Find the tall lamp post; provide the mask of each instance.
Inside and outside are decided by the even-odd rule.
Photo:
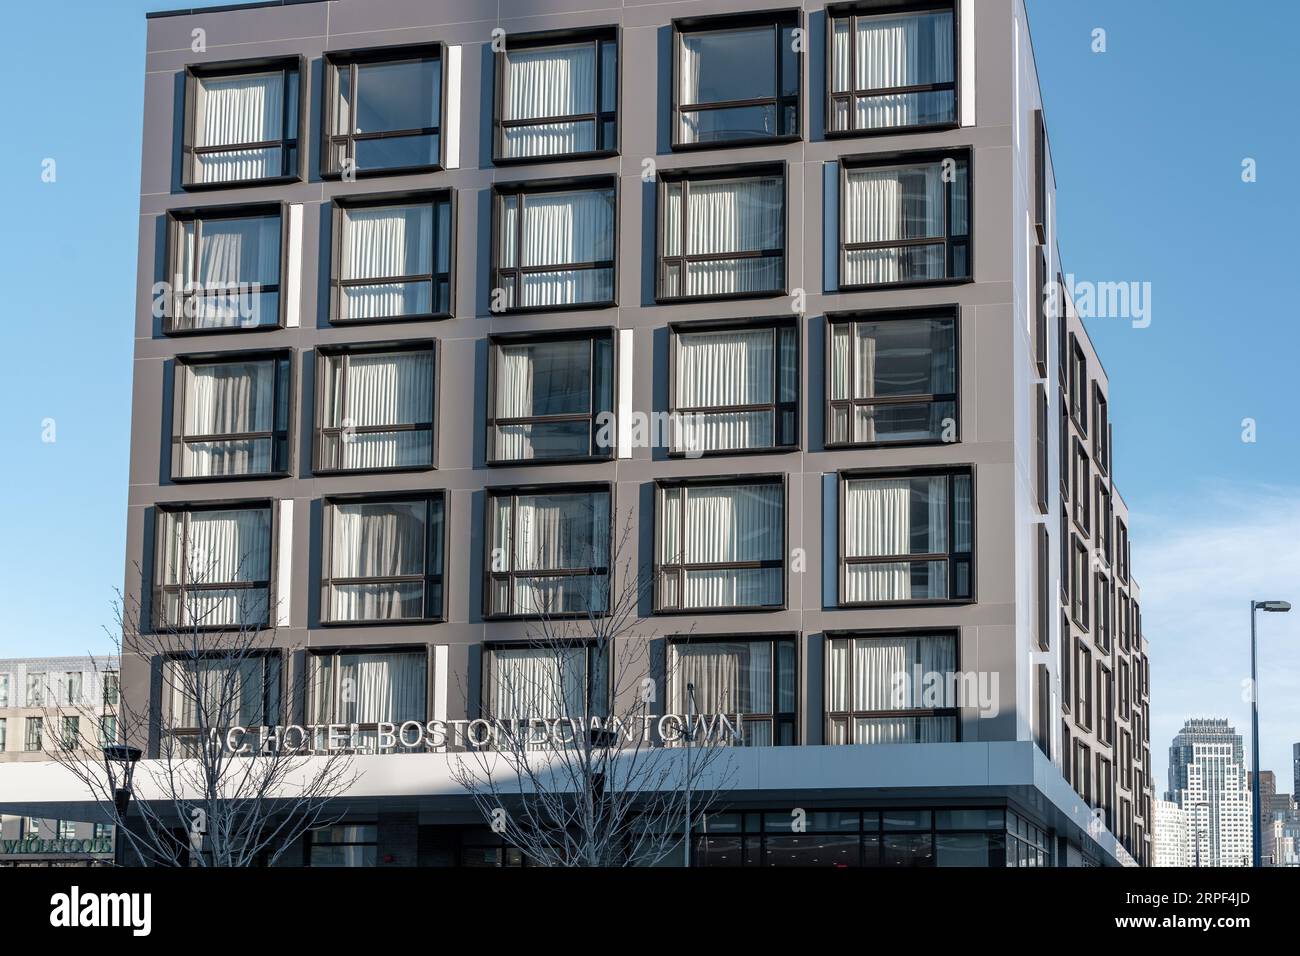
[[[1251,687],[1252,723],[1252,867],[1262,867],[1261,796],[1259,741],[1256,620],[1256,610],[1270,612],[1288,612],[1292,608],[1289,602],[1277,600],[1256,602],[1252,600],[1251,605]]]
[[[117,819],[121,822],[121,827],[125,828],[126,817],[132,795],[132,783],[135,766],[142,756],[142,752],[140,748],[124,744],[113,744],[102,747],[107,782],[112,792]],[[114,863],[120,863],[121,851],[121,833],[114,833]]]

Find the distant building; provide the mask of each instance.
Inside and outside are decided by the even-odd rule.
[[[1282,867],[1300,867],[1300,818],[1288,815],[1276,817],[1266,825],[1264,845],[1266,865]],[[1272,863],[1268,863],[1271,854]]]
[[[1180,867],[1193,865],[1188,853],[1191,847],[1188,823],[1188,815],[1177,803],[1158,799],[1153,802],[1153,851],[1154,867]]]
[[[1188,814],[1189,838],[1192,844],[1191,865],[1210,866],[1250,866],[1252,852],[1251,793],[1244,764],[1242,738],[1225,718],[1193,718],[1186,722],[1183,729],[1174,737],[1170,749],[1168,798]]]

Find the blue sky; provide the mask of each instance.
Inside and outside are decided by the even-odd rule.
[[[1164,786],[1165,750],[1186,716],[1227,715],[1247,734],[1248,604],[1251,597],[1300,599],[1300,432],[1292,389],[1299,342],[1292,289],[1297,203],[1290,164],[1300,150],[1294,118],[1293,38],[1300,33],[1300,4],[1272,3],[1266,16],[1224,16],[1222,4],[1208,0],[1028,1],[1058,180],[1058,217],[1065,268],[1083,280],[1152,282],[1152,322],[1145,330],[1115,319],[1095,319],[1089,326],[1110,377],[1116,479],[1133,513],[1133,555],[1153,657],[1153,752],[1158,793]],[[122,584],[145,10],[167,5],[166,0],[51,0],[17,5],[7,14],[17,43],[0,64],[10,103],[0,174],[10,226],[0,233],[10,352],[0,384],[0,486],[8,503],[0,551],[0,655],[77,653],[101,645],[115,588]],[[1290,789],[1290,742],[1300,740],[1300,610],[1262,620],[1264,764]],[[1241,162],[1257,161],[1258,182],[1241,182]],[[1092,30],[1106,29],[1107,52],[1091,52]],[[1242,419],[1257,422],[1257,442],[1242,442]],[[42,161],[57,161],[57,181],[41,182]],[[53,419],[56,441],[42,442],[44,420]]]

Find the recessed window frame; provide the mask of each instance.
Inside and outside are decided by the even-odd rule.
[[[325,52],[322,64],[322,79],[320,176],[326,180],[343,178],[344,167],[335,168],[331,160],[334,145],[344,144],[346,158],[354,162],[350,173],[357,178],[401,175],[443,171],[446,162],[447,90],[447,46],[441,42],[434,42]],[[339,73],[346,68],[350,74],[349,89],[356,100],[358,66],[384,63],[397,64],[435,59],[440,77],[437,126],[366,133],[332,133],[338,117]],[[405,137],[434,134],[438,140],[438,158],[434,163],[376,168],[362,168],[355,165],[355,149],[357,141]]]
[[[494,80],[492,162],[497,166],[506,166],[605,158],[619,155],[622,106],[622,27],[615,25],[590,28],[544,31],[517,34],[507,33],[505,47],[494,53]],[[521,120],[507,120],[504,116],[509,52],[571,46],[588,42],[595,46],[594,93],[593,98],[594,112],[589,113]],[[544,125],[549,123],[590,121],[594,124],[593,139],[597,148],[588,151],[512,157],[504,156],[504,130],[508,127],[523,127]],[[604,73],[601,63],[601,47],[607,43],[613,43],[615,62],[615,108],[613,112],[601,109]],[[604,143],[604,126],[613,122],[613,143]]]
[[[1104,474],[1099,473],[1095,478],[1096,494],[1096,506],[1093,536],[1097,552],[1108,566],[1113,564],[1113,540],[1112,536],[1113,518],[1113,496]]]
[[[1069,405],[1070,415],[1081,435],[1088,436],[1088,404],[1089,400],[1087,358],[1082,347],[1074,333],[1069,333],[1070,399]]]
[[[655,272],[655,303],[659,305],[682,303],[703,303],[736,300],[783,297],[789,293],[789,223],[790,207],[788,162],[781,162],[684,168],[659,171],[656,188]],[[690,184],[730,180],[759,180],[778,177],[781,181],[782,208],[780,249],[687,254],[690,195]],[[670,295],[664,292],[663,272],[670,265],[679,269],[679,288],[687,289],[691,263],[779,257],[782,263],[780,289],[734,292]],[[664,256],[667,215],[668,185],[679,183],[682,187],[680,234],[678,240],[679,255]]]
[[[863,154],[840,156],[839,169],[836,252],[839,276],[839,292],[854,292],[887,289],[906,289],[970,283],[974,281],[975,227],[974,151],[967,146],[948,149]],[[964,165],[966,186],[966,235],[953,236],[954,181],[944,180],[944,232],[942,236],[848,243],[846,238],[847,218],[844,206],[848,192],[848,178],[851,172],[863,169],[884,169],[941,165],[948,158]],[[944,247],[944,276],[931,279],[907,279],[888,282],[852,283],[845,280],[849,272],[847,258],[849,252],[932,246],[940,244]],[[964,275],[954,275],[955,248],[963,246],[965,250],[967,268]]]
[[[433,656],[430,645],[421,643],[367,645],[345,644],[312,647],[306,650],[303,672],[306,690],[305,711],[309,719],[314,719],[320,703],[317,692],[316,670],[327,658],[330,662],[330,718],[327,724],[343,725],[348,728],[346,736],[350,744],[352,733],[378,733],[378,722],[349,723],[341,720],[339,715],[340,693],[343,678],[339,659],[348,656],[399,654],[420,655],[423,659],[424,683],[424,714],[419,718],[422,722],[428,718],[433,692]],[[380,754],[418,752],[415,748],[405,747],[399,743],[388,750],[379,750],[377,745],[372,752]],[[356,749],[362,752],[367,745],[363,744]],[[392,722],[400,724],[391,713]]]
[[[1075,624],[1086,632],[1089,628],[1090,592],[1090,571],[1091,565],[1088,549],[1084,543],[1076,534],[1071,537],[1070,573],[1070,592],[1071,596],[1070,617]]]
[[[838,514],[837,519],[837,608],[956,606],[976,603],[978,590],[976,560],[978,549],[977,505],[979,498],[976,470],[973,465],[941,465],[932,467],[876,469],[845,469],[837,473]],[[948,512],[946,533],[950,551],[943,554],[912,554],[849,558],[847,554],[847,488],[849,482],[858,479],[927,478],[947,477]],[[947,564],[948,594],[953,594],[957,566],[962,559],[966,562],[970,581],[969,597],[926,599],[913,598],[887,601],[848,601],[845,597],[847,590],[847,572],[850,564],[889,564],[943,561]],[[956,529],[954,482],[956,477],[967,477],[970,487],[970,552],[957,552],[952,550]]]
[[[161,664],[162,668],[181,667],[209,660],[225,660],[236,666],[258,661],[261,671],[261,691],[259,703],[259,723],[273,726],[279,723],[285,700],[286,669],[283,651],[279,648],[265,647],[240,650],[200,650],[195,653],[181,651],[164,655]],[[175,699],[178,692],[188,691],[193,688],[188,682],[196,678],[183,678],[188,683],[181,685],[176,677],[163,677],[159,710],[163,720],[162,734],[165,740],[175,742],[182,747],[199,745],[199,735],[209,728],[176,724]],[[222,710],[229,708],[219,702],[215,705]],[[249,727],[249,737],[253,736],[254,727]],[[236,708],[242,708],[242,694]],[[223,683],[234,678],[222,677]]]
[[[1098,382],[1094,381],[1092,385],[1092,452],[1099,473],[1109,475],[1108,446],[1109,433],[1108,418],[1108,402]]]
[[[759,412],[770,410],[773,416],[773,444],[759,447],[690,451],[670,446],[667,453],[670,458],[705,457],[762,454],[777,454],[800,450],[801,436],[802,360],[803,356],[802,327],[796,315],[757,318],[709,319],[669,323],[668,403],[670,415],[675,422],[679,416],[728,412]],[[728,331],[761,331],[766,329],[773,331],[771,401],[753,405],[680,407],[676,404],[680,335]],[[792,401],[780,401],[781,379],[781,361],[780,330],[793,330],[795,353],[794,359],[795,397]],[[793,431],[789,441],[781,442],[781,416],[787,412],[793,416]]]
[[[205,335],[220,335],[283,330],[286,319],[286,295],[289,273],[288,202],[242,203],[173,209],[166,212],[165,292],[160,295],[162,330],[166,336]],[[185,289],[199,280],[182,274],[184,231],[186,223],[195,222],[195,251],[202,245],[202,221],[263,218],[272,216],[278,217],[280,246],[277,283],[258,285],[257,294],[275,292],[277,297],[275,322],[248,326],[188,327],[180,323],[192,298],[199,294]]]
[[[824,355],[826,408],[824,441],[827,449],[852,448],[944,446],[958,444],[961,440],[961,424],[962,360],[960,308],[956,304],[931,307],[835,312],[827,313]],[[832,399],[833,326],[847,324],[853,327],[860,323],[927,320],[950,321],[953,348],[954,390],[949,393],[923,393],[862,399]],[[953,402],[954,439],[946,442],[942,437],[884,441],[832,441],[832,409],[842,406],[848,408],[851,431],[854,427],[854,410],[860,406],[937,404],[941,402]],[[848,378],[850,389],[857,378],[858,360],[856,349],[850,348]]]
[[[493,185],[491,199],[491,231],[490,290],[504,290],[509,282],[512,289],[511,304],[493,313],[501,315],[517,315],[602,309],[617,307],[619,298],[619,237],[621,186],[618,177],[609,174],[583,177],[499,183]],[[613,221],[611,259],[524,266],[522,262],[525,201],[528,197],[553,193],[596,192],[610,190],[613,198]],[[611,271],[610,296],[605,299],[571,303],[546,304],[531,306],[520,305],[524,275],[596,270]],[[503,201],[512,197],[516,203],[515,266],[501,266],[500,259],[503,231],[502,215]]]
[[[320,593],[320,625],[328,627],[360,627],[441,623],[447,620],[449,523],[447,511],[447,492],[441,488],[432,491],[330,495],[322,500],[321,562],[319,571]],[[389,504],[421,502],[425,504],[425,520],[424,569],[422,574],[347,578],[332,578],[335,506],[351,504]],[[339,619],[331,616],[332,590],[335,585],[398,584],[419,583],[423,584],[422,602],[423,614],[417,617]],[[436,594],[438,599],[437,613],[430,613],[431,598]],[[429,534],[435,523],[441,527],[441,534]]]
[[[286,478],[291,472],[293,460],[293,425],[297,418],[296,371],[292,349],[273,349],[223,352],[191,353],[176,356],[172,372],[173,405],[170,444],[170,479],[175,483],[214,482]],[[191,367],[225,364],[245,364],[252,362],[270,362],[275,364],[272,403],[273,427],[271,431],[262,431],[190,436],[182,434],[185,418],[186,389],[183,379]],[[271,466],[267,471],[207,476],[191,476],[179,474],[183,459],[183,445],[190,442],[216,442],[270,440],[272,448]],[[286,411],[286,418],[282,423],[278,419],[282,404]]]
[[[700,615],[718,613],[762,613],[787,610],[789,605],[788,565],[790,508],[788,475],[784,472],[663,479],[655,481],[653,546],[654,550],[652,600],[655,615]],[[664,516],[663,495],[665,490],[716,487],[730,487],[740,485],[770,485],[779,487],[782,508],[781,531],[781,560],[742,561],[704,564],[683,561],[667,565],[660,558],[661,522]],[[781,599],[780,604],[673,607],[663,606],[662,579],[665,573],[677,574],[679,594],[683,592],[686,573],[695,570],[725,570],[770,569],[780,567]],[[686,506],[680,508],[680,523],[677,533],[679,542],[686,542]]]
[[[334,326],[354,326],[388,323],[404,323],[447,319],[454,315],[456,289],[458,204],[455,189],[407,191],[360,195],[340,195],[332,198],[329,321]],[[366,279],[342,278],[342,259],[344,251],[344,220],[348,210],[427,205],[432,208],[432,241],[430,253],[431,273]],[[341,318],[342,288],[391,284],[396,282],[430,282],[432,311],[402,315],[360,318]],[[448,208],[448,235],[443,239],[438,232],[439,208],[444,205]],[[436,270],[443,240],[447,243],[447,272]],[[447,309],[436,308],[441,299],[439,290],[446,285]]]
[[[603,716],[611,713],[614,705],[616,656],[617,651],[612,642],[602,646],[597,640],[578,638],[557,638],[546,640],[487,640],[481,645],[480,668],[480,714],[498,718],[490,704],[490,696],[494,685],[493,676],[494,653],[501,651],[524,650],[535,651],[542,655],[553,655],[562,650],[585,650],[584,709],[592,716]],[[531,715],[538,719],[552,720],[569,718],[581,720],[584,715]],[[595,685],[602,676],[605,684],[603,688]],[[600,657],[602,653],[607,657],[601,666]]]
[[[792,96],[783,94],[783,73],[781,37],[784,28],[804,28],[804,12],[797,7],[764,11],[728,13],[673,19],[671,26],[670,148],[675,151],[722,149],[797,142],[803,138],[804,59],[806,50],[795,51],[799,90]],[[774,35],[773,54],[774,66],[772,95],[712,103],[682,105],[681,100],[681,42],[684,35],[738,31],[764,26],[772,28]],[[785,109],[792,105],[795,111],[795,132],[704,142],[684,142],[681,138],[681,112],[694,112],[769,105],[773,106],[779,129]]]
[[[1072,443],[1071,470],[1072,482],[1072,519],[1076,527],[1084,537],[1090,536],[1092,519],[1091,510],[1092,495],[1090,486],[1092,481],[1091,464],[1084,444],[1078,437],[1074,437]]]
[[[1093,636],[1098,647],[1109,656],[1113,643],[1112,624],[1113,599],[1110,580],[1100,571],[1094,573],[1094,593],[1093,616],[1094,623]]]
[[[184,72],[184,109],[181,150],[181,188],[188,192],[239,188],[303,181],[307,153],[308,93],[311,78],[306,56],[293,56],[250,59],[187,65]],[[282,138],[275,140],[222,146],[200,147],[195,145],[195,126],[198,86],[201,79],[270,73],[278,70],[282,76]],[[204,182],[194,179],[195,158],[201,153],[235,152],[244,149],[275,148],[281,149],[281,174],[269,177]],[[297,107],[298,121],[296,128],[289,125],[289,75],[297,73],[298,99]],[[290,151],[297,151],[296,162],[290,159]]]
[[[316,394],[313,436],[313,475],[344,475],[377,474],[429,471],[437,469],[439,434],[439,393],[441,386],[441,347],[437,339],[406,339],[390,341],[318,346],[316,352]],[[398,353],[418,353],[431,352],[432,376],[432,391],[429,422],[400,425],[392,423],[366,426],[325,425],[326,396],[330,380],[331,359],[340,358],[343,377],[343,394],[346,396],[348,359],[352,356]],[[431,460],[427,463],[386,467],[370,466],[347,468],[325,462],[324,435],[338,435],[340,454],[343,434],[388,433],[417,430],[430,432]]]
[[[824,99],[824,134],[827,139],[908,134],[948,130],[960,128],[962,86],[961,3],[949,0],[898,0],[898,2],[870,3],[863,2],[831,4],[826,7]],[[949,83],[927,83],[914,86],[890,87],[873,90],[858,90],[856,83],[856,36],[857,19],[861,17],[951,11],[953,20],[953,81]],[[950,122],[900,125],[858,129],[855,125],[856,117],[855,100],[862,96],[895,96],[908,93],[941,92],[948,90],[953,92],[953,118]],[[849,45],[850,57],[847,73],[852,89],[833,93],[835,20],[849,19]],[[832,121],[836,99],[847,99],[850,125],[848,129],[835,129]]]
[[[670,634],[666,639],[669,654],[674,655],[678,647],[735,643],[768,644],[771,653],[770,698],[773,708],[769,713],[743,713],[744,722],[761,721],[772,727],[771,746],[785,746],[779,743],[782,727],[789,727],[793,746],[801,744],[801,686],[802,668],[799,634],[795,632],[775,632],[771,633],[715,634]],[[794,666],[793,683],[794,707],[792,711],[779,710],[780,692],[779,644],[792,644]],[[670,701],[676,700],[674,683],[678,680],[675,660],[671,655],[664,671],[668,676],[666,692]]]
[[[1093,708],[1094,704],[1093,665],[1093,654],[1082,639],[1076,639],[1074,646],[1075,657],[1074,676],[1075,680],[1074,693],[1075,704],[1074,717],[1076,725],[1085,730],[1091,731],[1094,725]]]

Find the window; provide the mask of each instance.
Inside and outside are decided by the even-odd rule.
[[[845,318],[829,317],[827,444],[831,446],[948,442],[957,441],[957,319],[951,315],[917,315],[913,313],[884,313]]]
[[[755,478],[745,482],[700,480],[676,483],[661,482],[657,490],[656,610],[718,610],[736,608],[777,608],[785,604],[785,486],[781,477]]]
[[[1133,790],[1134,763],[1133,758],[1133,743],[1132,736],[1128,730],[1120,731],[1119,762],[1121,788],[1128,790]],[[1127,823],[1131,828],[1132,822],[1130,818]]]
[[[846,160],[842,163],[840,233],[841,252],[840,285],[842,289],[967,279],[970,275],[969,206],[969,153],[948,155],[926,154],[883,160]]]
[[[1127,652],[1131,647],[1131,607],[1129,598],[1124,591],[1118,590],[1117,621],[1120,647]]]
[[[1109,565],[1112,561],[1112,542],[1110,530],[1113,519],[1112,495],[1105,483],[1105,478],[1099,475],[1096,481],[1097,508],[1096,512],[1095,537],[1096,549]]]
[[[1062,718],[1061,725],[1061,739],[1062,743],[1061,756],[1061,768],[1063,777],[1068,781],[1072,780],[1072,766],[1071,766],[1073,750],[1071,743],[1070,725],[1068,720]],[[1063,693],[1063,698],[1069,698],[1070,692]],[[1070,708],[1066,707],[1067,713]]]
[[[669,669],[673,714],[743,714],[743,739],[746,746],[792,745],[796,743],[796,641],[792,637],[772,640],[745,637],[717,639],[691,637],[671,640]],[[688,686],[693,688],[693,697],[688,695]]]
[[[276,654],[214,654],[167,659],[163,667],[163,696],[169,736],[186,751],[200,744],[213,729],[223,732],[234,726],[252,729],[274,725],[279,717],[280,657]]]
[[[483,655],[484,718],[497,720],[572,719],[583,721],[592,716],[605,716],[609,709],[610,681],[608,653],[590,645],[555,642],[544,646],[526,645],[485,645]]]
[[[36,672],[27,674],[27,681],[25,703],[26,707],[43,707],[46,703],[47,676],[42,672]]]
[[[76,838],[76,833],[75,829],[76,825],[74,821],[59,820],[57,823],[57,838],[60,840],[71,840]]]
[[[343,350],[321,350],[319,356],[320,377],[316,443],[316,468],[317,472],[345,471],[382,471],[432,468],[435,462],[434,419],[436,400],[436,359],[434,342],[422,342],[347,348]]]
[[[281,325],[282,222],[281,208],[278,204],[241,207],[214,207],[198,210],[181,210],[168,213],[168,293],[163,297],[164,329],[168,334],[244,330]]]
[[[1092,780],[1091,751],[1083,740],[1076,740],[1073,764],[1074,776],[1074,788],[1088,804],[1092,804]]]
[[[7,746],[7,718],[0,717],[0,754],[3,754]]]
[[[799,354],[797,325],[793,319],[771,322],[718,325],[678,325],[672,327],[671,408],[673,414],[672,453],[689,455],[718,452],[792,448],[798,445]]]
[[[301,171],[300,150],[302,95],[300,90],[303,61],[298,57],[274,60],[195,66],[186,69],[185,113],[182,168],[182,184],[187,188],[253,184],[299,179]]]
[[[1042,752],[1050,758],[1051,754],[1051,742],[1050,738],[1052,714],[1051,709],[1051,683],[1050,672],[1046,664],[1038,664],[1035,669],[1035,691],[1036,695],[1035,732],[1036,742]]]
[[[497,91],[494,149],[494,162],[611,154],[618,150],[618,42],[613,30],[586,36],[577,35],[558,40],[543,36],[508,36],[505,50],[497,52]]]
[[[1070,346],[1072,338],[1067,331],[1069,308],[1069,292],[1062,275],[1058,272],[1056,278],[1056,293],[1054,297],[1056,308],[1055,313],[1057,329],[1058,382],[1060,388],[1063,394],[1069,389],[1070,363]]]
[[[308,865],[312,867],[375,867],[378,863],[378,825],[368,824],[334,824],[310,833]]]
[[[174,401],[171,467],[172,479],[217,478],[287,474],[290,460],[289,432],[293,394],[290,352],[242,354],[220,358],[178,357],[174,370]]]
[[[1045,378],[1047,374],[1048,350],[1048,298],[1050,293],[1047,277],[1047,253],[1045,247],[1039,246],[1035,256],[1036,269],[1035,284],[1032,290],[1034,314],[1034,345],[1036,366],[1038,375]]]
[[[826,641],[826,718],[825,739],[827,744],[868,744],[949,742],[958,740],[958,702],[951,696],[957,680],[957,638],[951,634],[901,634],[833,637]],[[924,688],[936,683],[944,689],[944,698],[936,708]]]
[[[64,749],[71,750],[78,748],[81,742],[80,721],[78,716],[63,716],[61,722],[61,744]]]
[[[1075,682],[1075,709],[1074,714],[1076,723],[1082,728],[1090,730],[1093,726],[1093,691],[1092,654],[1081,640],[1075,646],[1074,678]]]
[[[406,721],[425,722],[428,655],[424,649],[416,650],[342,650],[309,654],[307,681],[310,688],[310,707],[313,723],[323,725],[338,724],[349,725],[348,747],[369,752],[390,752],[381,746],[377,724],[388,723],[398,728]],[[322,734],[317,746],[328,745]]]
[[[1035,485],[1037,504],[1040,513],[1047,514],[1049,510],[1049,416],[1048,397],[1046,387],[1040,384],[1035,387],[1036,397],[1035,457],[1036,473]]]
[[[1073,441],[1073,457],[1072,466],[1073,486],[1072,490],[1073,520],[1086,537],[1091,526],[1091,468],[1086,449],[1081,441],[1075,437]]]
[[[1107,828],[1114,828],[1114,786],[1113,771],[1111,761],[1099,754],[1097,766],[1097,796],[1098,806],[1104,810]]]
[[[776,14],[674,21],[674,47],[673,148],[718,146],[798,139],[800,130],[801,57],[794,33],[802,21],[797,11]]]
[[[1109,473],[1109,440],[1108,403],[1099,386],[1094,382],[1092,401],[1092,419],[1093,423],[1092,440],[1093,456],[1097,464],[1098,472]]]
[[[1115,534],[1116,544],[1115,553],[1116,571],[1118,579],[1127,585],[1129,577],[1129,535],[1124,521],[1117,519],[1115,526]]]
[[[25,724],[25,738],[24,749],[28,752],[42,751],[43,747],[43,717],[27,717]]]
[[[1074,643],[1071,636],[1070,624],[1068,612],[1063,609],[1061,615],[1060,628],[1060,636],[1058,646],[1058,663],[1060,675],[1062,709],[1067,713],[1071,712],[1073,694],[1072,671],[1073,649]],[[1068,760],[1068,746],[1063,748],[1062,752]]]
[[[829,99],[827,119],[827,133],[867,132],[905,127],[940,127],[956,125],[956,47],[955,18],[950,4],[937,3],[938,9],[896,9],[882,12],[829,9]]]
[[[1082,348],[1072,332],[1069,337],[1070,359],[1070,414],[1081,432],[1086,434],[1088,426],[1087,390],[1088,382],[1087,361]]]
[[[322,579],[324,616],[327,623],[359,623],[439,620],[443,614],[444,498],[441,493],[384,500],[364,499],[326,499],[325,510],[328,543]]]
[[[1045,242],[1048,238],[1047,234],[1048,210],[1048,144],[1043,109],[1035,109],[1033,113],[1034,157],[1034,225],[1039,242]],[[1046,346],[1044,341],[1040,351],[1040,374],[1046,376]],[[1046,276],[1040,273],[1038,285],[1039,294],[1046,294]],[[1046,332],[1045,313],[1040,313],[1044,320],[1043,332]]]
[[[1036,525],[1037,548],[1036,553],[1037,610],[1036,623],[1039,648],[1045,651],[1050,650],[1051,637],[1050,632],[1051,613],[1054,607],[1050,585],[1050,542],[1046,524],[1041,523]]]
[[[1111,621],[1112,602],[1110,582],[1099,572],[1095,577],[1094,621],[1095,621],[1094,635],[1098,645],[1101,649],[1109,653],[1112,644]]]
[[[784,169],[776,168],[770,172],[734,173],[703,170],[660,175],[658,300],[689,300],[781,294],[786,283],[785,264],[786,221]]]
[[[841,559],[840,605],[941,601],[967,601],[973,598],[973,510],[972,479],[969,472],[867,476],[843,475],[841,481]]]
[[[486,453],[488,464],[607,459],[615,454],[617,442],[607,423],[613,408],[614,390],[613,333],[605,330],[594,332],[574,332],[490,337]]]
[[[100,717],[99,723],[100,739],[101,746],[107,746],[113,744],[118,743],[117,722],[117,717],[110,715]]]
[[[0,708],[2,708],[10,706],[10,674],[0,674]]]
[[[158,520],[155,581],[156,585],[155,624],[160,628],[262,627],[269,622],[272,525],[270,504],[239,506],[210,506],[176,510],[159,509]]]
[[[79,671],[65,673],[61,682],[59,704],[72,705],[77,705],[82,702],[83,686],[83,674]]]
[[[1080,627],[1085,629],[1089,628],[1089,590],[1088,583],[1090,568],[1090,558],[1085,544],[1074,535],[1070,568],[1071,615],[1074,622]]]
[[[1059,420],[1058,452],[1059,456],[1059,476],[1061,496],[1063,502],[1070,498],[1071,466],[1071,432],[1067,400],[1065,391],[1061,389],[1058,394]]]
[[[442,46],[436,45],[401,47],[325,55],[323,176],[427,170],[441,166],[442,86]]]
[[[616,190],[614,182],[603,179],[575,185],[498,186],[495,191],[495,232],[492,289],[493,312],[556,309],[613,305],[615,300]]]
[[[1098,739],[1107,744],[1115,744],[1115,701],[1114,678],[1112,672],[1104,666],[1099,664],[1097,678],[1098,708]]]
[[[549,486],[532,490],[493,490],[489,492],[487,565],[487,612],[489,616],[516,616],[602,613],[608,610],[611,495],[608,487]]]
[[[448,317],[452,311],[451,293],[454,226],[452,193],[446,191],[405,196],[335,200],[333,230],[336,245],[332,276],[331,320],[335,322],[377,322]]]
[[[95,841],[110,840],[114,839],[114,825],[105,823],[97,823],[93,825],[93,837]]]
[[[119,703],[120,687],[120,677],[118,671],[105,671],[102,676],[102,687],[103,705],[108,706],[115,706]]]

